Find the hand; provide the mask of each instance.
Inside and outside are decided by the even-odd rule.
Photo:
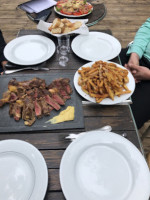
[[[135,65],[131,65],[130,68],[130,70],[135,79],[136,82],[140,82],[142,80],[150,80],[150,71],[147,67]]]
[[[138,54],[135,53],[131,53],[130,58],[127,64],[125,64],[125,67],[130,71],[131,71],[132,74],[131,66],[132,68],[132,65],[138,65],[139,67],[139,58]]]
[[[2,61],[1,64],[3,68],[4,71],[5,68],[6,63],[7,65],[7,61]],[[3,72],[1,72],[0,75],[3,75]]]
[[[129,60],[127,65],[128,65],[129,68],[130,66],[131,65],[139,65],[139,58],[138,54],[133,52],[134,53],[131,53]]]
[[[8,61],[2,61],[1,64],[4,70],[6,64],[7,64]]]

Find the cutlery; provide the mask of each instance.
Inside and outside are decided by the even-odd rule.
[[[70,133],[69,136],[65,137],[65,139],[71,139],[69,140],[73,141],[78,137],[81,135],[86,133],[87,132],[83,132],[78,134],[72,133]],[[112,129],[112,127],[108,125],[101,128],[92,130],[91,131],[109,131],[109,133]],[[90,131],[86,131],[89,132],[90,132]]]
[[[121,134],[124,138],[127,138],[127,132],[126,134],[125,132]]]
[[[11,70],[5,70],[5,74],[9,74],[21,71],[26,70],[37,70],[35,71],[42,70],[49,71],[49,68],[37,67],[25,67],[27,68],[23,68]]]

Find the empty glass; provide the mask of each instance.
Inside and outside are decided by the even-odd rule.
[[[70,50],[70,35],[64,35],[62,36],[61,36],[57,38],[58,40],[57,53],[60,55],[59,60],[59,64],[62,66],[66,66],[69,59],[68,58],[68,53]]]

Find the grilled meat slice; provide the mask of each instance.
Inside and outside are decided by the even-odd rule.
[[[33,87],[40,88],[46,88],[46,84],[44,79],[37,78],[33,78],[29,84],[30,88],[35,88]]]
[[[46,115],[50,115],[50,112],[54,109],[49,105],[48,105],[44,97],[43,97],[41,98],[40,98],[39,102],[41,106],[42,110],[42,114]]]
[[[35,110],[35,114],[37,118],[38,118],[42,117],[42,110],[41,106],[38,101],[37,98],[34,102]]]
[[[19,84],[19,83],[15,78],[11,80],[10,80],[8,84],[8,88],[11,86],[18,86]]]
[[[71,94],[72,93],[72,89],[69,83],[70,83],[70,80],[67,78],[63,78],[61,79],[60,80],[60,81],[62,85],[65,89],[68,94]]]
[[[10,95],[9,101],[10,103],[13,102],[17,102],[15,101],[19,98],[18,97],[14,92],[11,92]]]
[[[33,124],[34,123],[36,119],[35,116],[34,105],[32,100],[31,97],[27,96],[26,96],[23,102],[24,102],[22,114],[22,119],[26,120],[25,121],[25,125],[29,125],[29,126]]]
[[[65,100],[72,98],[70,96],[71,92],[72,94],[72,89],[70,85],[69,84],[70,80],[67,78],[59,78],[61,79],[57,79],[52,82],[48,87],[49,91],[52,92],[50,91],[55,91]]]
[[[34,118],[33,118],[30,120],[24,121],[24,123],[26,126],[30,126],[34,123],[36,119]]]
[[[45,99],[47,103],[48,104],[54,108],[54,109],[59,110],[60,109],[60,105],[53,99],[48,95],[45,95]]]
[[[20,82],[15,79],[9,81],[8,86],[8,88],[11,88],[11,86],[17,86],[15,87],[21,86],[25,88],[26,89],[30,89],[36,87],[40,87],[45,88],[46,86],[45,80],[38,78],[34,77],[36,78],[34,78],[30,80],[24,81],[20,81]]]
[[[65,100],[62,98],[61,98],[59,94],[55,93],[56,94],[52,94],[52,98],[60,105],[65,105]]]
[[[21,117],[22,107],[19,103],[11,103],[9,107],[9,115],[15,117],[13,118],[17,121],[19,121]]]
[[[17,89],[17,93],[18,97],[24,97],[22,96],[26,95],[26,89],[24,87],[20,86],[18,86]]]
[[[7,91],[3,93],[3,97],[4,98],[0,99],[0,107],[1,107],[7,103],[9,103],[10,97],[10,93],[11,95],[10,91]]]

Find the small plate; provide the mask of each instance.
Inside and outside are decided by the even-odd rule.
[[[4,140],[0,142],[0,195],[1,199],[6,200],[11,200],[9,199],[16,200],[43,200],[47,189],[48,181],[48,172],[46,164],[44,159],[41,153],[32,145],[26,142],[19,140]]]
[[[131,93],[121,95],[120,97],[116,96],[115,95],[114,100],[110,99],[111,98],[106,98],[101,101],[100,104],[105,105],[111,105],[123,102],[124,101],[130,97],[133,93],[135,88],[135,81],[131,73],[130,72],[129,70],[128,72],[129,82],[126,84],[129,89],[130,91],[131,89]],[[74,85],[78,93],[87,100],[91,102],[96,103],[95,98],[92,97],[87,94],[82,90],[80,85],[78,85],[78,79],[80,76],[78,72],[78,70],[82,69],[82,67],[90,67],[96,62],[90,62],[86,64],[79,68],[76,72],[74,76]],[[124,67],[116,63],[113,64],[115,64],[119,67],[125,69]],[[109,63],[114,63],[112,62],[111,62]],[[109,62],[108,60],[107,62]]]
[[[20,65],[35,65],[43,62],[50,58],[54,53],[55,51],[55,46],[54,42],[50,39],[44,36],[36,35],[26,35],[28,36],[23,36],[16,38],[8,43],[4,49],[4,54],[8,61]]]
[[[77,139],[70,144],[64,153],[61,161],[60,168],[60,181],[63,192],[67,200],[133,200],[148,200],[150,193],[150,174],[149,169],[145,160],[143,156],[139,150],[128,140],[119,135],[111,132],[97,131],[92,131],[85,134],[80,135]]]
[[[72,49],[75,54],[81,58],[89,61],[104,60],[110,60],[118,56],[121,50],[121,45],[119,41],[114,37],[108,34],[100,32],[89,32],[89,35],[80,35],[74,38],[71,45]]]
[[[93,9],[93,6],[90,12],[86,14],[80,15],[67,15],[60,12],[56,10],[56,7],[54,7],[54,11],[58,14],[65,17],[78,18],[86,16],[92,13]],[[91,5],[90,2],[89,4]]]

